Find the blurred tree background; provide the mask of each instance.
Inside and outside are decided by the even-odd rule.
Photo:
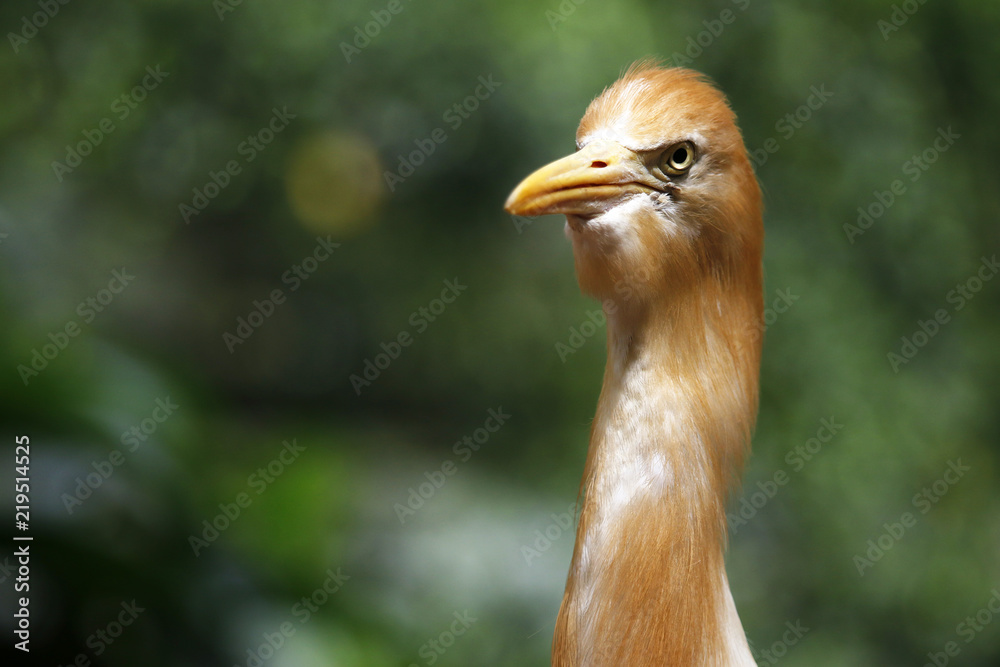
[[[650,2],[258,2],[194,0],[79,2],[16,0],[0,7],[7,44],[0,50],[0,281],[3,476],[12,481],[14,436],[31,436],[32,661],[53,665],[544,665],[574,539],[566,524],[578,487],[604,360],[604,332],[589,323],[597,304],[579,295],[561,219],[521,220],[504,215],[501,202],[523,175],[572,149],[575,127],[587,103],[634,60],[651,54],[707,73],[729,94],[765,191],[767,327],[759,424],[743,489],[731,505],[730,579],[760,665],[997,665],[1000,655],[1000,503],[1000,337],[998,108],[1000,3],[909,0]],[[0,546],[4,649],[13,658],[13,545]],[[787,624],[809,628],[792,645]],[[13,508],[13,484],[5,480],[1,497]]]

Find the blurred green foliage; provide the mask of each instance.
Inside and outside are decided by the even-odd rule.
[[[765,192],[767,300],[797,296],[768,326],[755,449],[734,514],[783,470],[787,481],[731,536],[730,580],[754,650],[768,650],[796,620],[810,629],[780,660],[784,665],[917,665],[955,640],[961,665],[995,665],[1000,655],[1000,618],[968,637],[957,626],[985,606],[1000,584],[1000,420],[1000,281],[985,281],[960,310],[948,295],[998,252],[1000,4],[967,0],[919,3],[722,0],[699,4],[639,2],[341,3],[166,0],[51,3],[20,0],[0,6],[7,45],[1,49],[0,168],[0,369],[4,442],[26,433],[32,441],[33,660],[67,665],[81,653],[98,665],[254,665],[248,650],[268,665],[542,665],[546,660],[573,539],[552,528],[576,496],[604,355],[601,332],[562,362],[555,349],[596,305],[579,295],[560,219],[512,220],[500,208],[507,193],[529,170],[572,150],[575,127],[587,103],[634,60],[651,54],[702,70],[730,95]],[[499,407],[512,418],[465,460],[452,448]],[[906,511],[916,523],[859,576],[857,559]],[[971,469],[923,512],[915,498],[959,460]],[[92,640],[133,599],[146,610],[108,647]],[[125,460],[81,502],[71,497],[117,448]],[[195,555],[191,540],[213,520],[229,526]],[[3,581],[4,637],[11,637],[12,577]],[[948,127],[959,136],[944,152],[923,154]],[[464,630],[441,655],[428,643],[454,628]],[[305,448],[296,459],[276,465],[284,440]],[[949,316],[931,337],[918,333],[940,308]],[[445,280],[468,286],[440,311]],[[844,426],[817,450],[822,419]],[[338,570],[348,577],[336,593],[316,595]],[[108,288],[116,270],[136,276],[117,294]],[[157,422],[156,399],[170,399],[178,408]],[[852,233],[860,207],[873,215],[863,234]],[[483,77],[500,85],[471,102]],[[917,354],[892,366],[907,338]],[[282,626],[296,631],[270,653]],[[817,88],[833,95],[806,108]],[[300,602],[317,606],[303,623]],[[914,171],[913,157],[936,158]],[[452,625],[465,610],[474,623]]]

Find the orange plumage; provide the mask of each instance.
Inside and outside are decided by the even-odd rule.
[[[565,214],[578,280],[585,293],[601,300],[608,319],[608,358],[581,487],[582,507],[575,549],[553,643],[552,665],[618,665],[749,666],[754,664],[730,593],[724,565],[725,502],[742,469],[756,415],[763,306],[761,264],[763,233],[760,192],[733,114],[722,94],[693,70],[660,68],[645,60],[635,65],[589,105],[576,134],[579,151],[533,173],[511,193],[506,210],[519,215]]]

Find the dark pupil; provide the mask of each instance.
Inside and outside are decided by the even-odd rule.
[[[672,162],[676,165],[683,165],[687,160],[688,155],[686,148],[678,148],[674,153],[672,157]]]

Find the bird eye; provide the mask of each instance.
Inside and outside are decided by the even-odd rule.
[[[690,142],[686,141],[678,144],[672,147],[665,152],[662,167],[667,174],[678,175],[684,172],[690,168],[694,161],[695,156],[694,145]]]

